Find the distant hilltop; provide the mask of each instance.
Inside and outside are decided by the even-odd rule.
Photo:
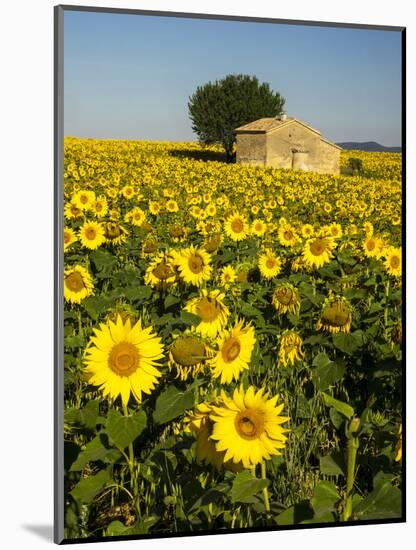
[[[338,146],[344,149],[349,150],[355,150],[371,152],[402,152],[402,147],[398,146],[387,147],[373,141],[369,141],[367,142],[347,142],[337,143]]]

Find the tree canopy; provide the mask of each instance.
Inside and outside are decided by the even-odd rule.
[[[225,149],[227,160],[231,161],[234,157],[233,147],[235,142],[235,135],[234,130],[238,127],[263,117],[271,117],[281,115],[285,100],[279,93],[273,91],[268,83],[260,83],[256,76],[230,74],[222,79],[207,83],[197,88],[194,94],[190,96],[188,104],[189,114],[192,124],[192,128],[202,142],[208,144],[221,143]]]

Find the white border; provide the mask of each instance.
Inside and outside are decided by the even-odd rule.
[[[53,314],[53,201],[53,0],[10,0],[3,3],[0,21],[0,45],[2,54],[1,115],[0,129],[2,158],[0,235],[2,244],[1,293],[1,390],[1,490],[2,546],[7,549],[24,548],[38,549],[50,544],[53,513],[52,457],[53,377],[52,354]],[[412,17],[412,3],[404,0],[394,2],[351,0],[346,4],[319,0],[282,3],[258,0],[254,3],[240,1],[160,0],[136,1],[107,0],[76,2],[70,4],[232,15],[388,25],[407,26],[408,78],[408,153],[407,194],[408,230],[407,235],[408,263],[407,334],[409,343],[416,342],[415,325],[412,321],[415,302],[415,287],[410,284],[415,274],[415,229],[414,224],[416,171],[414,122],[416,115],[412,98],[416,97],[415,81],[416,19]],[[416,504],[411,488],[416,487],[414,430],[416,401],[409,392],[408,404],[408,524],[310,530],[143,541],[127,541],[112,543],[121,549],[140,544],[141,548],[205,548],[260,544],[296,548],[311,547],[346,549],[356,545],[360,548],[370,544],[388,550],[397,545],[407,548],[416,537]],[[407,387],[415,388],[415,345],[409,344]],[[86,548],[92,546],[83,544],[72,548]]]

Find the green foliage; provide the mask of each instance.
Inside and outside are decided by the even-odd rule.
[[[124,416],[117,411],[110,410],[108,413],[106,425],[106,430],[110,438],[118,449],[122,451],[140,435],[146,426],[146,420],[147,422],[146,414],[143,410],[135,414],[128,416]]]
[[[283,97],[277,92],[273,92],[267,83],[260,84],[257,78],[246,75],[235,75],[231,74],[221,80],[217,80],[198,87],[193,95],[189,98],[188,107],[193,129],[201,141],[208,144],[213,143],[221,143],[225,150],[228,160],[232,160],[232,151],[235,140],[234,130],[240,126],[263,117],[271,117],[279,115],[282,111],[285,101]]]
[[[194,401],[194,393],[193,388],[184,392],[171,385],[157,398],[154,415],[153,416],[155,422],[162,424],[174,419],[181,415],[187,410],[193,407]]]
[[[258,479],[254,477],[250,471],[243,471],[237,474],[233,482],[230,495],[233,503],[241,502],[242,503],[252,503],[257,501],[253,497],[269,485],[269,481],[266,479]]]

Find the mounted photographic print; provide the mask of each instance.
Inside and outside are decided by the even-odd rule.
[[[55,541],[59,543],[212,534],[404,521],[404,399],[402,241],[403,161],[405,150],[405,28],[62,6],[55,7],[55,218],[56,224],[55,339]]]

